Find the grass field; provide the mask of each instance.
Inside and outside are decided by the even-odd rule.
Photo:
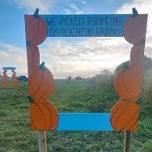
[[[37,139],[37,132],[32,132],[29,126],[29,114],[28,112],[29,102],[27,99],[27,82],[20,82],[20,87],[16,91],[12,89],[0,89],[0,152],[38,152]],[[60,112],[66,111],[68,112],[72,111],[73,112],[109,112],[112,106],[116,101],[117,97],[114,91],[111,87],[95,87],[86,80],[82,80],[78,81],[74,80],[67,84],[67,82],[63,80],[56,80],[56,90],[54,96],[50,98],[56,106]],[[116,132],[52,132],[48,132],[48,152],[100,152],[102,149],[102,152],[122,152],[123,146],[123,134]],[[133,134],[132,152],[152,152],[152,103],[146,102],[142,99],[140,100],[141,108],[139,128],[137,132]]]

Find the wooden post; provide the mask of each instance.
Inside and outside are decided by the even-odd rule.
[[[131,132],[127,131],[124,133],[124,152],[131,152],[130,147],[131,149],[131,140],[132,136]]]
[[[47,144],[46,135],[46,131],[39,131],[38,134],[38,144],[39,146],[38,147],[39,151],[37,152],[47,152]]]

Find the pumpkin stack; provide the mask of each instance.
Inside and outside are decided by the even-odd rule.
[[[17,81],[18,81],[16,77],[16,72],[14,71],[12,71],[13,75],[12,73],[12,85],[14,89],[17,87]]]
[[[41,44],[46,38],[47,36],[47,26],[45,22],[37,15],[39,14],[33,14],[35,15],[31,16],[26,15],[25,18],[26,27],[27,49],[28,68],[29,84],[29,95],[28,97],[31,102],[30,109],[31,125],[32,129],[37,130],[53,130],[57,127],[58,117],[58,113],[54,105],[50,102],[49,103],[48,97],[53,94],[54,88],[54,82],[53,77],[51,73],[48,68],[45,67],[44,62],[40,65],[40,57],[39,50],[37,45]]]
[[[2,84],[2,88],[7,88],[8,86],[8,80],[7,71],[4,71],[3,73]]]
[[[138,16],[133,16],[129,18],[125,24],[124,31],[124,36],[127,41],[132,44],[133,44],[131,51],[130,59],[130,63],[127,69],[122,69],[124,70],[119,71],[115,77],[114,82],[115,89],[117,93],[120,98],[117,102],[112,108],[111,113],[111,124],[114,130],[126,132],[128,131],[131,132],[137,131],[138,126],[139,106],[137,100],[139,99],[141,91],[141,87],[143,79],[144,63],[144,57],[145,39],[146,27],[147,15],[136,15]]]

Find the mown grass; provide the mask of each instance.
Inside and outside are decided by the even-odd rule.
[[[30,131],[29,122],[29,115],[28,111],[29,103],[27,99],[27,83],[23,82],[20,82],[20,86],[17,90],[9,89],[0,89],[0,152],[38,152],[37,137],[37,132]],[[54,96],[49,99],[54,103],[60,112],[66,111],[70,112],[86,112],[90,111],[95,112],[109,112],[111,107],[117,101],[117,97],[114,91],[111,87],[94,87],[86,80],[77,81],[73,80],[69,84],[63,80],[57,80],[56,83],[56,90]],[[100,152],[102,148],[103,152],[122,152],[123,146],[123,134],[116,132],[48,132],[48,136],[47,140],[48,144],[48,151],[51,152]],[[140,123],[138,131],[134,133],[133,137],[132,152],[152,152],[152,104],[148,103],[146,105],[144,99],[141,99],[141,108]]]

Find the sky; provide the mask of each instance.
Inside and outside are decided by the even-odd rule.
[[[40,14],[112,14],[131,13],[133,7],[136,7],[139,13],[148,13],[148,22],[146,42],[146,49],[145,54],[148,56],[152,56],[152,13],[151,9],[152,5],[152,1],[150,0],[85,0],[0,0],[0,72],[3,66],[15,66],[17,69],[17,75],[27,75],[26,49],[25,42],[25,35],[24,14],[32,14],[36,8],[40,8]],[[99,73],[104,69],[108,69],[112,71],[121,63],[129,59],[129,57],[131,46],[124,38],[97,38],[49,38],[39,46],[40,50],[41,57],[41,61],[45,61],[46,65],[52,72],[55,78],[65,78],[70,75],[73,77],[79,75],[83,77],[90,77]]]

